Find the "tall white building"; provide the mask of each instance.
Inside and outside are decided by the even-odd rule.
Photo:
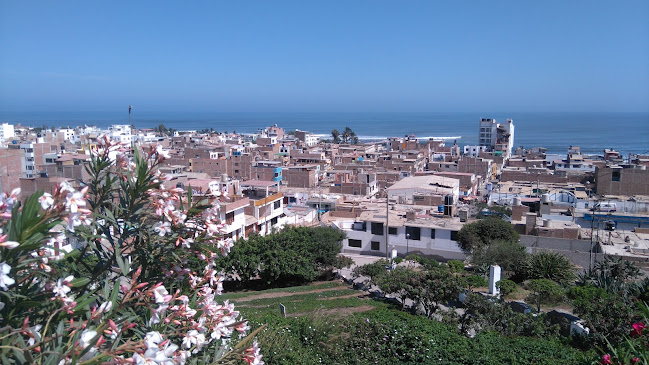
[[[20,145],[20,149],[24,151],[21,156],[21,167],[22,177],[26,178],[30,178],[34,177],[35,171],[35,164],[34,143],[25,143]]]
[[[497,154],[502,154],[506,157],[512,156],[511,155],[514,144],[514,124],[512,119],[507,119],[506,123],[500,125],[495,119],[489,118],[481,118],[479,132],[479,146],[483,146],[496,153]]]
[[[10,124],[6,123],[2,123],[1,125],[0,123],[0,141],[4,141],[8,139],[13,138],[15,135],[14,126]]]

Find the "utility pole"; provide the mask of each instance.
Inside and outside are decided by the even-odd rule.
[[[389,259],[389,208],[389,198],[387,192],[388,191],[385,191],[386,203],[386,216],[385,235],[386,255],[386,259]]]

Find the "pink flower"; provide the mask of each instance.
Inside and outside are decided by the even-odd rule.
[[[611,356],[610,354],[606,354],[602,356],[602,361],[601,359],[600,364],[605,365],[612,365]]]
[[[639,362],[641,360],[637,357],[636,357],[631,360],[631,364],[635,364]]]
[[[631,332],[631,336],[634,337],[636,337],[642,335],[643,330],[647,327],[647,325],[641,322],[635,322],[637,323],[633,323],[632,327],[633,329]]]

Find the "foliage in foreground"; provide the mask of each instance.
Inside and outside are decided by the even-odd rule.
[[[87,186],[78,191],[68,183],[60,184],[52,194],[39,192],[21,202],[17,200],[18,191],[0,195],[0,361],[4,364],[95,364],[100,363],[129,364],[186,364],[245,361],[250,364],[262,364],[258,345],[248,343],[252,335],[238,343],[237,333],[243,335],[250,328],[231,304],[217,302],[222,280],[215,269],[216,252],[225,255],[233,243],[222,236],[223,225],[218,221],[219,202],[215,195],[198,200],[176,188],[165,188],[156,168],[163,159],[161,150],[153,148],[141,153],[136,152],[132,161],[127,159],[121,146],[104,138],[102,146],[94,151],[87,169],[90,178]],[[83,243],[80,247],[67,254],[59,249],[69,237]],[[193,256],[203,261],[199,270],[191,270],[186,265]]]

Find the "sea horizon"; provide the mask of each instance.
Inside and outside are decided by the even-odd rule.
[[[649,152],[649,112],[439,112],[208,112],[138,111],[134,109],[131,121],[136,128],[153,128],[160,124],[182,131],[210,129],[220,132],[254,133],[268,126],[276,124],[288,131],[298,129],[309,131],[326,139],[334,128],[341,131],[348,126],[354,131],[361,141],[377,140],[414,134],[419,139],[438,138],[445,139],[448,145],[456,142],[460,146],[477,144],[479,118],[495,118],[500,124],[512,118],[515,125],[514,146],[519,147],[546,147],[549,154],[565,154],[570,145],[578,145],[586,154],[602,154],[604,148],[612,148],[623,154]],[[26,112],[0,111],[0,122],[30,126],[74,127],[84,125],[94,125],[104,129],[113,124],[129,124],[129,112],[101,111],[32,111]]]

